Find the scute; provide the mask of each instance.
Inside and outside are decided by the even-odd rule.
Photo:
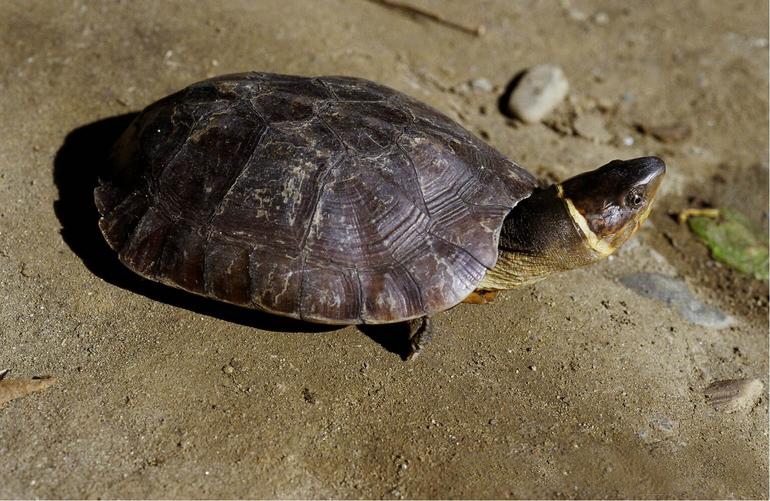
[[[471,292],[497,260],[497,242],[504,217],[535,185],[535,178],[436,110],[390,88],[351,77],[301,77],[255,73],[222,76],[195,84],[146,108],[115,144],[109,170],[94,193],[103,235],[127,266],[148,278],[221,300],[315,322],[344,324],[396,322],[439,312],[456,304]]]

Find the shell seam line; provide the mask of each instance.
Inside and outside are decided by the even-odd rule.
[[[308,224],[304,231],[299,244],[300,252],[304,254],[307,240],[315,222],[315,218],[319,208],[327,182],[326,179],[332,170],[341,162],[345,155],[341,155],[337,161],[328,162],[325,170],[319,174],[316,183],[318,187],[316,191],[314,199],[315,199],[314,207],[309,219]]]
[[[417,280],[416,281],[410,270],[403,265],[398,265],[406,274],[409,279],[415,287],[417,291],[418,295],[419,305],[419,310],[426,314],[425,309],[426,309],[423,296],[423,292],[421,287]]]
[[[406,129],[405,127],[401,134],[396,140],[396,144],[398,148],[404,156],[412,168],[415,176],[415,182],[417,185],[419,194],[424,206],[425,212],[429,220],[432,218],[431,213],[426,200],[422,187],[417,169],[412,159],[403,147],[399,142],[400,138],[404,135]]]
[[[150,184],[152,187],[152,193],[154,201],[158,198],[159,185],[161,180],[170,164],[177,158],[192,135],[203,119],[208,117],[209,114],[206,114],[194,120],[187,133],[185,140],[180,142],[179,146],[170,159],[165,163],[157,177],[157,183],[150,178]],[[181,99],[186,100],[191,91],[189,87],[186,90],[185,96]],[[195,112],[201,107],[197,105],[193,109],[191,115],[194,117]],[[176,114],[176,108],[172,113],[172,117]],[[172,118],[172,124],[176,125]]]
[[[206,223],[206,239],[210,238],[212,231],[213,231],[211,227],[218,212],[239,181],[246,173],[252,161],[255,157],[258,149],[267,133],[270,128],[266,126],[260,134],[253,148],[249,157],[246,161],[238,174],[233,179],[229,187],[215,207],[211,212]]]
[[[319,83],[330,96],[330,98],[336,101],[340,101],[339,97],[334,90],[330,88],[324,80],[320,77],[315,77],[310,80],[315,83],[315,82]]]
[[[363,288],[360,275],[360,271],[356,268],[354,268],[354,272],[356,277],[357,288],[358,310],[357,317],[359,321],[363,324],[367,323],[363,317],[364,307],[365,300],[364,299]]]
[[[303,295],[305,280],[307,255],[305,253],[303,248],[301,259],[300,272],[300,281],[298,289],[297,304],[298,314],[300,319],[305,320],[303,309]]]
[[[336,161],[327,163],[327,167],[318,177],[317,183],[318,187],[316,194],[314,206],[306,228],[300,241],[299,248],[302,260],[300,270],[301,275],[297,301],[300,319],[304,320],[303,305],[303,293],[306,269],[307,253],[306,249],[307,241],[315,223],[315,218],[322,200],[323,195],[326,185],[326,179],[331,171],[345,158],[342,154]]]
[[[322,117],[318,111],[316,106],[314,104],[313,109],[313,116],[317,118],[321,123],[334,137],[343,147],[346,153],[349,153],[352,148],[343,140],[326,120]]]
[[[460,250],[469,256],[476,262],[484,268],[488,270],[492,269],[483,263],[470,252],[459,245],[447,239],[436,234],[429,228],[428,234]]]
[[[153,207],[148,204],[143,213],[137,220],[135,224],[127,238],[125,239],[120,248],[117,252],[119,256],[122,255],[127,246],[132,242],[137,233],[138,228],[141,223],[148,213]]]
[[[358,288],[357,287],[358,308],[358,312],[357,316],[362,324],[368,323],[364,320],[363,315],[365,303],[362,284],[361,282],[360,271],[356,266],[353,270],[356,276]],[[353,221],[356,232],[359,236],[363,235],[360,222],[359,216],[357,212],[353,210]],[[356,188],[356,193],[360,194],[357,189]]]
[[[206,232],[205,239],[203,243],[203,291],[208,294],[209,282],[208,272],[209,264],[209,254],[208,249],[214,229],[212,228],[214,220],[218,214],[218,212],[238,182],[246,173],[259,147],[269,128],[265,126],[254,145],[251,153],[238,174],[233,179],[229,187],[215,207],[210,213],[206,223]]]

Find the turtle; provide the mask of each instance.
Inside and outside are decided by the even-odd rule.
[[[116,141],[94,193],[101,233],[124,265],[143,277],[210,298],[308,322],[339,325],[400,323],[409,326],[411,355],[418,354],[432,334],[431,317],[462,302],[487,303],[499,291],[533,283],[551,274],[583,266],[607,257],[632,236],[646,218],[667,167],[657,156],[615,161],[546,187],[536,177],[439,111],[397,90],[360,78],[341,76],[310,77],[251,72],[220,76],[195,83],[144,108]]]

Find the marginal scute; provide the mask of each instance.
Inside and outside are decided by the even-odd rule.
[[[249,279],[249,249],[242,245],[236,244],[221,237],[209,237],[205,245],[204,266],[204,289],[206,293],[231,303],[242,304],[249,304],[251,300],[250,294],[251,286]]]
[[[147,210],[148,202],[146,195],[139,191],[133,192],[122,200],[116,200],[114,191],[98,186],[96,190],[97,208],[103,216],[99,222],[99,226],[106,240],[113,250],[120,251]]]
[[[119,252],[123,258],[124,263],[141,274],[151,276],[155,275],[158,263],[158,259],[172,225],[170,221],[156,208],[150,207],[144,214],[133,229]]]
[[[304,320],[322,322],[331,317],[340,323],[359,323],[361,308],[361,293],[356,270],[331,266],[327,263],[317,263],[307,260],[301,278],[302,282],[300,304],[300,318]]]
[[[345,77],[303,77],[252,73],[219,77],[198,83],[147,107],[113,147],[112,162],[95,193],[102,232],[127,266],[146,277],[220,300],[316,322],[341,324],[395,322],[437,313],[456,304],[471,292],[497,260],[497,241],[504,216],[536,185],[532,176],[437,111],[397,91],[360,79]]]
[[[397,321],[401,319],[419,316],[424,309],[422,305],[422,295],[419,287],[406,269],[397,265],[390,268],[382,270],[360,271],[359,276],[362,291],[367,291],[364,295],[361,318],[363,322],[386,321]]]
[[[300,296],[303,260],[301,258],[288,256],[279,249],[268,248],[256,248],[249,254],[250,302],[246,305],[251,305],[257,308],[295,318],[300,318]]]
[[[204,272],[206,245],[206,237],[200,234],[197,228],[179,221],[172,225],[166,237],[153,275],[148,273],[147,275],[163,282],[175,284],[186,290],[197,293],[204,293]]]

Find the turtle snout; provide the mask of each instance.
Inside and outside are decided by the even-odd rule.
[[[654,156],[642,157],[626,161],[628,171],[636,178],[636,184],[655,184],[655,189],[666,171],[666,166],[662,159]]]

